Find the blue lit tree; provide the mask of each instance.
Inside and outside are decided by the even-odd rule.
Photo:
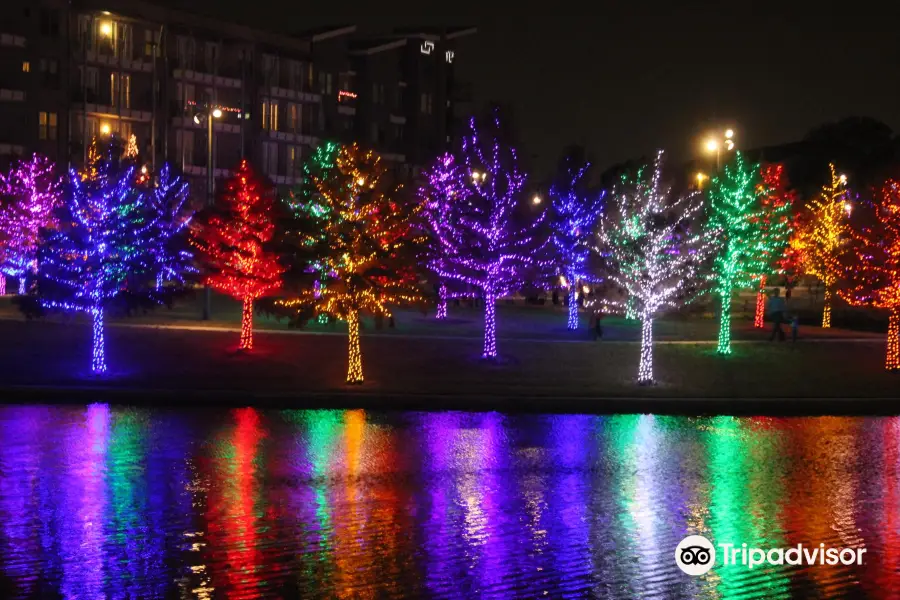
[[[91,369],[98,374],[106,372],[104,333],[104,311],[106,304],[122,290],[130,276],[151,274],[156,263],[147,248],[151,245],[152,231],[144,196],[136,187],[133,167],[120,168],[118,148],[110,144],[106,155],[96,164],[96,172],[80,174],[72,169],[65,187],[62,205],[58,210],[58,229],[47,234],[40,250],[40,291],[42,303],[49,308],[86,312],[91,316],[93,333]]]
[[[519,170],[516,150],[506,142],[498,113],[495,109],[481,125],[484,133],[480,133],[475,118],[471,118],[456,159],[465,173],[464,182],[465,194],[448,204],[446,227],[432,233],[440,237],[443,245],[456,248],[452,253],[431,258],[426,265],[429,270],[443,278],[474,286],[482,291],[485,306],[484,359],[497,358],[495,302],[499,299],[526,284],[530,269],[548,267],[550,263],[540,257],[546,245],[546,240],[539,240],[538,229],[544,218],[543,212],[536,220],[517,213],[516,208],[525,204],[521,202],[526,176]]]
[[[579,325],[577,296],[583,282],[593,282],[598,281],[587,272],[587,264],[590,253],[591,243],[595,234],[594,227],[601,213],[603,201],[603,194],[593,194],[586,189],[586,178],[590,164],[570,152],[563,159],[556,179],[549,190],[552,203],[551,219],[552,239],[557,255],[562,285],[569,290],[567,327],[571,330],[577,330]]]
[[[148,197],[147,207],[150,226],[146,231],[147,248],[153,265],[157,289],[161,288],[165,279],[184,284],[184,274],[197,271],[193,264],[193,255],[187,248],[185,237],[194,212],[188,204],[189,196],[189,184],[178,176],[173,174],[169,165],[165,164],[154,181]]]

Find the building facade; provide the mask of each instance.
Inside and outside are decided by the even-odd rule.
[[[361,37],[353,24],[290,37],[132,0],[12,0],[0,29],[0,161],[39,151],[63,165],[77,166],[85,160],[91,139],[110,135],[135,136],[143,161],[152,169],[168,161],[192,181],[195,194],[208,194],[216,181],[226,177],[241,158],[247,158],[277,186],[298,184],[303,160],[321,140],[356,141],[381,153],[402,178],[429,161],[453,141],[456,102],[469,100],[454,76],[458,39],[474,33],[475,29],[396,31],[375,39]]]

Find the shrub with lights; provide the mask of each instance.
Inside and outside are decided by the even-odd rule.
[[[842,257],[843,277],[846,284],[839,292],[840,296],[851,305],[872,307],[888,311],[889,315],[885,369],[893,371],[900,370],[900,182],[889,180],[881,187],[879,202],[874,204],[875,218],[874,223],[849,230],[849,251]]]
[[[275,234],[274,191],[257,176],[247,160],[242,160],[232,178],[226,182],[225,189],[217,204],[199,213],[191,224],[192,242],[197,249],[206,285],[243,302],[239,350],[250,351],[253,347],[253,320],[254,300],[280,288],[283,269],[276,253],[269,248]]]
[[[504,140],[499,114],[495,109],[481,124],[471,117],[459,153],[454,156],[461,169],[465,192],[460,198],[448,203],[446,227],[432,233],[439,236],[441,245],[454,248],[452,253],[430,258],[426,267],[440,277],[477,288],[482,292],[485,308],[483,358],[494,359],[498,356],[496,340],[496,303],[498,299],[518,289],[530,279],[534,269],[549,269],[551,262],[542,258],[547,240],[540,237],[540,225],[544,219],[544,212],[535,218],[526,214],[532,207],[523,202],[522,194],[526,176],[519,170],[516,150]]]
[[[642,169],[632,176],[625,175],[609,194],[610,202],[600,222],[599,243],[594,250],[605,259],[610,281],[626,291],[642,326],[638,380],[641,385],[653,383],[653,319],[664,309],[690,300],[701,284],[703,267],[714,247],[714,238],[709,236],[698,221],[702,213],[702,198],[697,191],[676,196],[662,181],[663,152],[659,151],[651,169]]]
[[[584,283],[598,281],[588,271],[588,260],[595,235],[595,226],[601,214],[603,199],[603,193],[591,193],[587,188],[587,176],[590,164],[569,153],[561,161],[558,174],[549,191],[551,200],[550,223],[552,230],[551,238],[556,252],[561,285],[569,290],[567,328],[571,330],[578,330],[579,323],[577,299]]]
[[[847,212],[849,203],[845,177],[837,175],[834,165],[830,163],[830,183],[825,185],[820,196],[812,201],[808,207],[808,217],[805,221],[805,226],[800,230],[796,244],[797,251],[802,252],[805,273],[819,278],[824,287],[822,327],[829,328],[831,324],[832,300],[836,285],[843,272],[841,258],[849,232],[848,216]]]
[[[55,209],[60,205],[61,193],[60,179],[55,172],[55,165],[47,158],[35,153],[30,159],[17,162],[6,175],[0,174],[0,196],[2,200],[0,207],[0,243],[2,247],[2,262],[0,266],[0,295],[5,294],[5,277],[18,278],[18,294],[25,294],[27,290],[26,280],[36,273],[38,261],[38,251],[42,230],[54,228],[56,223]]]
[[[399,191],[389,183],[380,155],[355,145],[339,147],[332,169],[308,169],[316,193],[294,200],[301,203],[295,212],[298,217],[285,235],[288,247],[292,247],[296,262],[303,260],[315,266],[315,271],[327,274],[327,285],[301,289],[297,298],[275,301],[275,311],[290,314],[302,321],[304,315],[323,314],[346,321],[348,326],[348,360],[347,383],[360,385],[364,380],[360,342],[360,317],[364,314],[390,318],[392,306],[422,303],[425,297],[418,285],[416,266],[417,238],[409,222],[416,209],[414,205],[399,201]]]
[[[714,289],[720,299],[720,324],[717,347],[717,352],[724,355],[731,354],[731,308],[733,293],[738,289],[751,287],[755,278],[765,271],[762,237],[761,198],[765,189],[762,184],[759,165],[748,163],[740,152],[736,152],[734,157],[712,181],[708,191],[707,220],[708,235],[720,242],[710,274]]]

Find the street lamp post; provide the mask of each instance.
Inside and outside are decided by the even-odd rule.
[[[712,137],[706,141],[705,148],[709,153],[715,153],[716,159],[716,173],[721,169],[721,152],[723,145],[726,151],[731,151],[735,148],[734,137],[734,133],[733,129],[729,128],[723,132],[723,138],[722,140]]]
[[[213,120],[218,119],[222,117],[222,111],[218,108],[213,108],[208,106],[206,114],[207,128],[207,206],[212,206],[214,203],[214,169]],[[207,285],[204,289],[204,301],[202,317],[203,320],[209,320],[211,316],[211,288]],[[200,114],[194,116],[195,123],[199,124],[200,120]]]

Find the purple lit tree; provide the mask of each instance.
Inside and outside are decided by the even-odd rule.
[[[696,225],[696,220],[701,214],[702,200],[698,191],[676,197],[661,181],[663,151],[659,151],[653,165],[652,176],[648,178],[643,167],[634,177],[625,176],[611,193],[612,204],[602,218],[597,253],[606,258],[610,279],[626,291],[642,324],[642,331],[638,381],[641,385],[653,383],[652,338],[653,318],[664,308],[688,300],[703,279],[701,270],[714,248],[715,238]]]
[[[41,230],[55,226],[54,209],[60,204],[60,187],[54,164],[44,156],[34,154],[30,160],[17,162],[6,176],[0,174],[0,193],[4,199],[0,215],[0,237],[3,241],[3,261],[0,265],[3,293],[5,293],[5,276],[18,278],[18,294],[26,294],[26,279],[36,271]]]
[[[423,261],[427,265],[433,260],[444,260],[457,255],[458,251],[459,241],[455,236],[455,228],[450,225],[453,214],[451,208],[457,202],[467,202],[470,191],[466,183],[468,175],[467,171],[456,164],[455,159],[451,154],[447,153],[437,159],[432,168],[425,172],[425,183],[420,187],[418,195],[422,206],[422,221],[427,237]],[[449,299],[470,296],[469,293],[452,290],[449,284],[456,283],[438,275],[437,291],[438,293],[436,318],[440,320],[447,317],[447,304]]]
[[[552,239],[556,252],[562,285],[569,290],[567,326],[569,330],[578,330],[579,323],[577,298],[582,282],[597,282],[587,271],[587,264],[591,249],[591,243],[595,235],[594,226],[601,213],[603,201],[603,193],[591,194],[586,188],[585,178],[591,165],[571,151],[562,159],[556,180],[551,186],[549,194],[552,202],[551,221]]]
[[[427,267],[440,277],[476,287],[482,291],[485,305],[484,359],[497,358],[495,304],[497,299],[523,286],[530,267],[546,268],[550,263],[538,257],[547,243],[538,239],[537,230],[544,217],[543,213],[536,219],[521,216],[521,221],[531,221],[522,227],[517,226],[516,212],[526,177],[518,168],[515,148],[504,142],[499,114],[495,109],[483,125],[485,133],[480,136],[475,118],[470,119],[468,132],[463,137],[458,160],[462,174],[461,193],[447,202],[445,225],[432,233],[437,236],[442,247],[453,250],[428,260]]]
[[[144,196],[135,186],[134,167],[121,168],[118,157],[118,148],[111,143],[106,154],[98,163],[96,173],[84,176],[71,169],[62,204],[57,211],[59,227],[47,235],[40,249],[41,279],[39,286],[42,304],[49,308],[90,313],[93,327],[92,371],[98,375],[106,371],[104,332],[104,305],[119,293],[130,276],[152,273],[155,263],[149,250],[153,227]]]

